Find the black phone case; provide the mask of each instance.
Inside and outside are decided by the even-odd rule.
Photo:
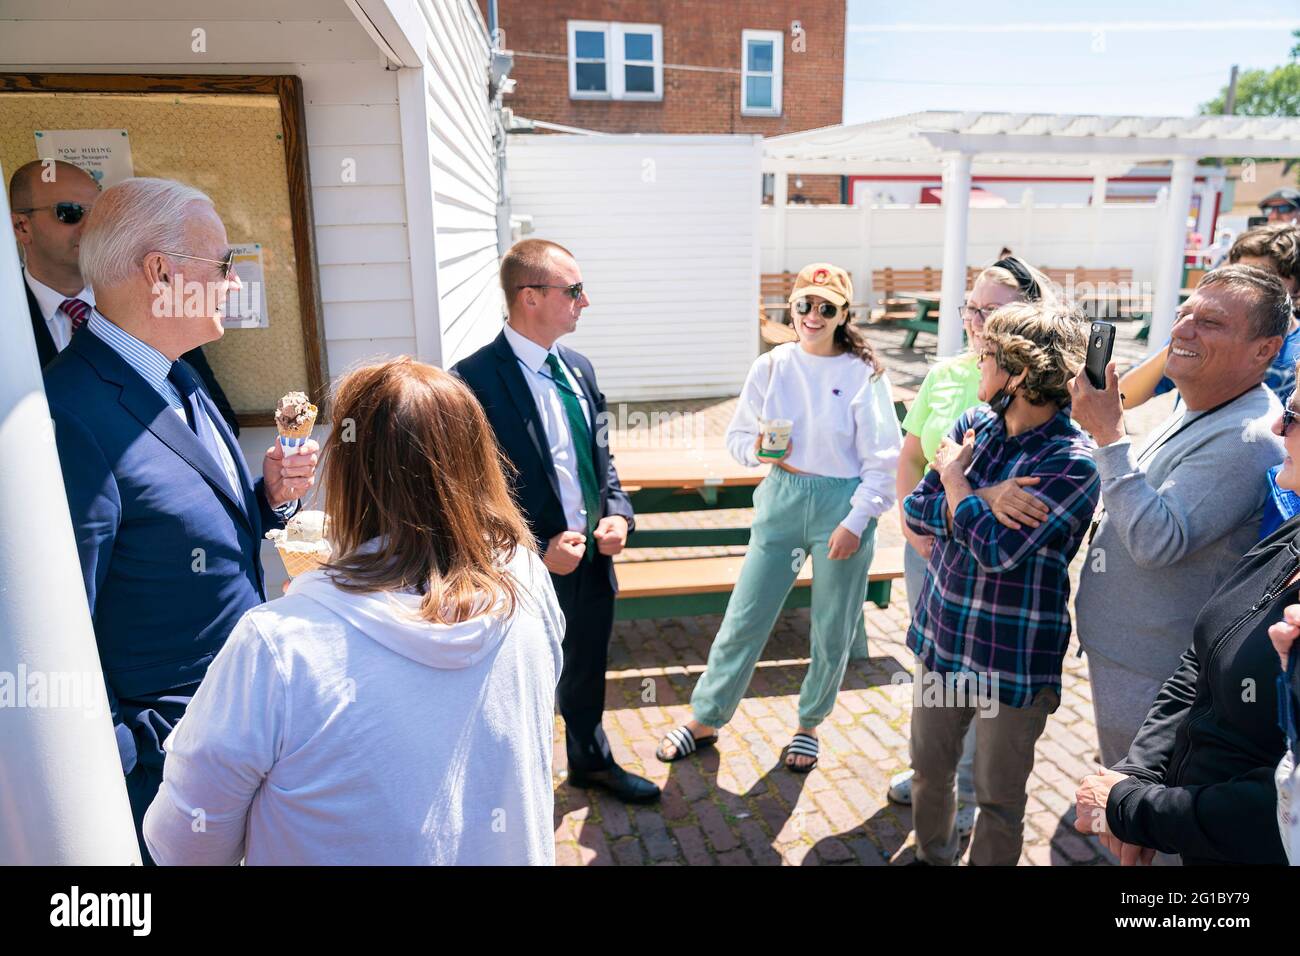
[[[1089,380],[1096,389],[1106,389],[1105,373],[1106,367],[1112,356],[1115,333],[1115,325],[1104,322],[1093,322],[1090,328],[1085,367]]]

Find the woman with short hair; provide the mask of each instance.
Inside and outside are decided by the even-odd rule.
[[[968,350],[935,365],[927,374],[902,423],[904,437],[895,484],[901,513],[903,500],[914,490],[932,464],[938,447],[964,412],[979,404],[979,359],[985,322],[999,307],[1015,302],[1053,302],[1057,299],[1049,278],[1005,249],[1002,258],[978,274],[961,309]],[[1001,522],[1014,526],[1021,522],[1032,524],[1041,518],[1043,505],[1029,490],[1039,480],[1029,475],[1005,481],[983,493]],[[910,610],[920,596],[927,562],[934,538],[909,528],[904,515],[901,525],[906,542],[904,550],[904,582]],[[957,777],[959,804],[957,819],[959,833],[969,833],[974,824],[975,806],[973,775],[975,736],[973,725],[965,739]],[[904,805],[911,804],[913,771],[909,768],[892,777],[887,794],[891,801]]]
[[[320,570],[296,576],[285,597],[247,612],[213,662],[184,719],[167,740],[163,784],[144,821],[149,853],[165,864],[381,864],[554,864],[552,740],[555,690],[561,667],[562,614],[528,528],[508,490],[502,457],[481,407],[464,383],[436,368],[404,358],[351,371],[338,385],[322,468],[334,558]]]
[[[913,816],[919,863],[946,865],[956,862],[958,848],[953,781],[967,728],[975,720],[974,788],[978,809],[969,851],[972,865],[1015,865],[1022,848],[1027,779],[1034,763],[1034,746],[1060,699],[1062,665],[1071,633],[1069,564],[1083,540],[1099,498],[1100,485],[1089,439],[1070,419],[1068,384],[1084,364],[1087,326],[1080,315],[1054,303],[1014,303],[997,310],[985,324],[979,359],[979,406],[963,414],[936,452],[934,466],[904,502],[904,516],[911,530],[934,538],[907,642],[919,659],[911,722]],[[1038,477],[1032,493],[1044,506],[1043,520],[1011,527],[1001,522],[985,495],[999,483],[1026,476]],[[959,684],[981,688],[977,701],[951,691]]]

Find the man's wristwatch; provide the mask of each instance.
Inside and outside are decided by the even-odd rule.
[[[295,516],[300,509],[302,504],[301,499],[297,499],[279,506],[273,507],[272,510],[280,517],[286,521]]]

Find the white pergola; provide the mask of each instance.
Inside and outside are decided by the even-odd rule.
[[[1199,159],[1219,157],[1300,158],[1300,118],[1209,116],[1188,118],[930,111],[864,123],[822,128],[765,139],[762,172],[775,174],[774,203],[778,249],[784,250],[789,173],[865,175],[911,168],[942,168],[945,223],[939,342],[939,356],[957,354],[963,341],[958,311],[965,292],[970,187],[973,168],[981,174],[1005,173],[1010,165],[1020,173],[1078,174],[1085,169],[1094,181],[1094,203],[1103,202],[1107,178],[1120,175],[1139,162],[1173,162],[1165,222],[1159,245],[1149,349],[1159,349],[1169,334],[1178,300],[1187,216]],[[1222,180],[1220,175],[1207,177],[1206,193],[1216,191]]]

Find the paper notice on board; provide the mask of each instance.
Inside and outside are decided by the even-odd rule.
[[[234,272],[240,280],[241,288],[229,292],[223,326],[228,329],[269,328],[265,294],[263,251],[260,243],[232,244],[234,254]]]
[[[80,167],[94,178],[102,190],[134,175],[129,137],[126,129],[100,129],[96,130],[38,130],[34,132],[38,159],[62,160]]]

